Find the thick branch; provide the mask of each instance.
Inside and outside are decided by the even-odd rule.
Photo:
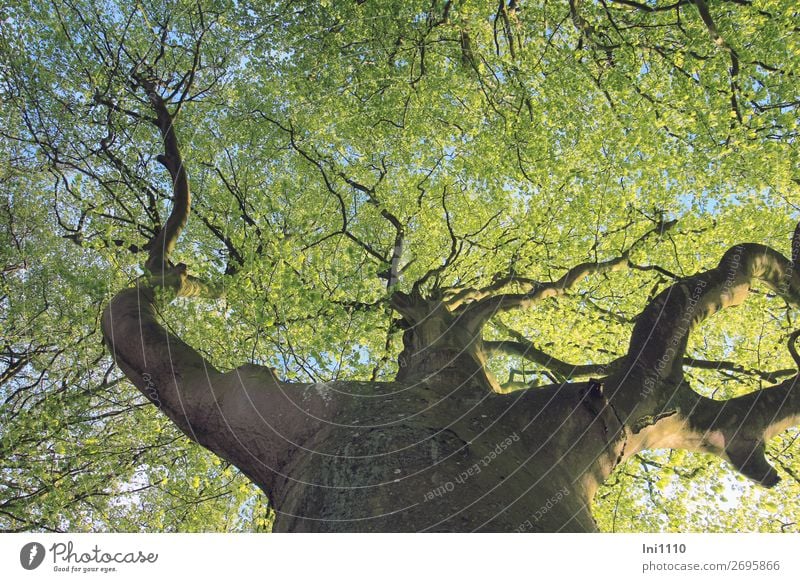
[[[535,347],[532,343],[519,341],[502,340],[500,341],[484,341],[483,347],[488,353],[500,352],[521,357],[538,365],[558,375],[560,381],[576,377],[600,375],[608,372],[607,364],[588,364],[578,365],[569,363],[554,357],[547,353]]]
[[[623,270],[630,267],[629,255],[651,236],[663,234],[675,226],[677,220],[666,222],[660,222],[652,229],[644,234],[619,256],[608,261],[583,263],[570,269],[558,281],[545,283],[523,278],[516,278],[513,274],[508,277],[499,277],[489,286],[484,289],[472,292],[464,291],[453,297],[451,305],[456,304],[464,311],[464,315],[471,320],[470,324],[477,329],[497,313],[519,308],[525,308],[544,298],[561,296],[578,282],[591,275]],[[521,293],[493,295],[493,292],[513,282],[529,290]],[[476,299],[471,303],[463,304],[467,299]]]
[[[156,296],[159,288],[174,296],[191,296],[199,294],[201,288],[187,276],[185,264],[177,267],[163,270],[157,275],[139,280],[135,287],[119,292],[109,304],[103,313],[102,326],[103,335],[116,363],[125,374],[147,398],[163,411],[185,432],[191,436],[193,432],[187,420],[190,415],[188,409],[196,404],[197,398],[182,398],[178,391],[184,380],[190,377],[194,380],[203,376],[210,378],[219,373],[198,352],[165,330],[158,321],[156,314]]]
[[[741,304],[747,297],[753,282],[761,281],[793,306],[800,306],[800,277],[789,260],[772,248],[757,244],[740,244],[728,250],[716,267],[674,284],[658,295],[645,309],[636,321],[624,367],[608,379],[611,404],[633,433],[629,454],[650,447],[688,448],[716,454],[728,460],[743,474],[767,486],[777,484],[777,475],[763,455],[765,441],[800,419],[800,393],[796,387],[797,376],[777,386],[723,402],[707,399],[694,392],[683,380],[682,365],[689,335],[693,328],[721,309]]]
[[[584,377],[593,376],[600,377],[613,374],[622,370],[627,360],[626,355],[607,362],[598,363],[574,364],[560,359],[538,348],[531,342],[510,329],[516,340],[483,341],[483,348],[488,354],[499,353],[521,357],[559,376],[559,381],[564,381]],[[718,371],[733,372],[747,376],[756,377],[769,382],[777,382],[780,378],[795,375],[797,371],[793,369],[784,369],[772,371],[765,371],[747,368],[734,362],[726,360],[705,360],[688,357],[684,357],[682,363],[684,367]]]
[[[451,289],[446,292],[446,301],[448,308],[454,311],[460,308],[467,303],[479,301],[488,297],[501,290],[509,285],[514,284],[534,288],[541,283],[532,279],[517,276],[513,271],[510,275],[496,275],[492,283],[489,285],[480,289],[469,288],[457,289]]]
[[[141,81],[148,94],[148,97],[157,117],[156,124],[163,139],[165,152],[157,158],[169,171],[173,185],[173,207],[167,222],[152,242],[150,246],[150,254],[146,265],[149,270],[154,273],[160,272],[167,267],[169,256],[174,249],[181,232],[187,223],[190,210],[191,199],[188,178],[179,147],[174,125],[174,120],[161,96],[157,93],[153,81]]]
[[[613,0],[614,4],[618,4],[646,12],[653,12],[670,11],[678,8],[690,2],[690,0],[679,0],[673,4],[665,5],[653,6],[631,0]]]
[[[196,433],[191,420],[206,415],[204,408],[214,403],[214,394],[210,391],[203,395],[194,389],[188,398],[184,391],[203,377],[209,385],[219,372],[195,350],[178,338],[168,333],[158,321],[156,314],[156,300],[158,295],[189,297],[206,294],[207,289],[203,283],[187,274],[185,265],[172,266],[168,259],[188,218],[190,207],[190,195],[188,179],[179,148],[174,126],[174,120],[161,96],[156,92],[155,83],[150,79],[135,78],[147,92],[150,103],[156,115],[156,123],[163,140],[165,153],[157,158],[169,171],[173,184],[173,207],[167,222],[152,241],[146,266],[151,275],[140,278],[134,287],[119,292],[104,310],[102,321],[103,336],[116,362],[125,374],[144,395],[164,412],[189,436],[200,443],[204,441]]]
[[[779,482],[778,473],[765,459],[765,443],[786,429],[800,423],[800,395],[799,378],[796,376],[774,387],[760,390],[735,398],[724,401],[713,400],[699,395],[684,383],[673,390],[668,406],[660,413],[641,418],[639,422],[633,424],[626,451],[626,456],[648,448],[678,448],[714,454],[727,461],[743,475],[764,486],[771,487]]]
[[[542,299],[561,296],[578,282],[591,275],[623,270],[629,266],[627,254],[624,255],[604,262],[587,262],[572,268],[555,282],[539,283],[529,292],[513,294],[505,294],[489,297],[467,307],[467,314],[477,322],[483,323],[497,313],[517,308],[525,308]]]
[[[689,334],[694,327],[721,309],[740,304],[745,300],[754,281],[761,281],[793,305],[800,305],[800,274],[796,273],[791,262],[775,250],[759,244],[741,244],[729,249],[715,268],[683,280],[662,291],[638,317],[631,337],[625,374],[658,385],[667,380],[679,381],[682,376],[681,366]],[[631,411],[642,403],[630,402],[626,405]]]

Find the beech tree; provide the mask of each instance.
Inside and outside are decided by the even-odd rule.
[[[152,2],[57,0],[4,7],[2,12],[3,186],[3,410],[0,521],[5,529],[273,529],[277,531],[444,531],[797,530],[799,405],[794,309],[800,304],[797,149],[800,36],[792,0],[535,2],[507,1]]]

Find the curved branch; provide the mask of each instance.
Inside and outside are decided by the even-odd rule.
[[[171,213],[163,227],[150,244],[150,254],[145,266],[153,273],[160,272],[168,267],[168,259],[175,247],[179,237],[188,220],[190,210],[191,200],[188,178],[179,147],[174,125],[174,120],[161,96],[156,92],[154,83],[148,79],[139,81],[147,92],[149,100],[157,116],[155,123],[162,137],[165,153],[157,158],[170,173],[173,186],[173,205]]]
[[[518,308],[525,308],[542,299],[563,295],[577,283],[590,275],[624,270],[630,267],[629,255],[651,236],[655,235],[660,236],[671,229],[677,224],[676,220],[665,222],[658,222],[655,227],[645,233],[618,257],[603,262],[586,262],[570,269],[557,281],[544,283],[528,279],[520,279],[513,276],[497,278],[486,290],[498,290],[503,286],[514,283],[521,284],[529,290],[522,293],[509,293],[494,295],[483,290],[475,291],[473,296],[479,300],[461,306],[465,317],[470,318],[470,325],[477,329],[496,314]],[[452,299],[462,303],[468,298],[468,293],[464,291]]]
[[[484,341],[483,346],[488,353],[501,352],[505,354],[519,356],[544,368],[558,376],[557,380],[562,381],[572,378],[587,376],[594,376],[607,374],[610,366],[616,365],[618,359],[606,364],[572,364],[554,357],[539,349],[529,342],[503,340],[501,341]]]
[[[512,284],[517,284],[532,289],[541,284],[537,281],[532,279],[517,276],[513,271],[511,274],[505,275],[496,274],[492,283],[480,289],[470,288],[453,288],[445,290],[446,304],[452,312],[471,302],[479,301],[488,297],[508,286]]]
[[[758,244],[740,244],[728,250],[715,268],[685,279],[665,289],[649,304],[636,320],[628,351],[626,376],[635,376],[658,383],[669,379],[679,381],[682,375],[681,368],[689,334],[693,328],[719,310],[740,304],[746,299],[753,282],[761,281],[792,305],[800,305],[800,275],[795,271],[791,262],[772,248]],[[639,405],[631,402],[631,410]]]
[[[631,432],[629,455],[645,448],[660,447],[683,448],[716,454],[733,464],[741,473],[766,486],[778,483],[777,474],[764,457],[764,442],[786,428],[800,422],[800,391],[797,387],[798,375],[775,387],[761,390],[725,401],[716,401],[701,396],[692,390],[683,379],[682,365],[689,335],[693,328],[719,310],[740,304],[746,299],[754,282],[761,281],[794,307],[800,305],[800,274],[795,271],[793,263],[772,248],[758,244],[741,244],[728,249],[716,267],[676,283],[659,294],[638,317],[633,332],[624,368],[608,379],[610,401]]]
[[[517,340],[483,341],[483,348],[490,355],[498,352],[523,358],[542,367],[559,376],[558,381],[570,380],[576,378],[592,376],[600,377],[616,373],[622,370],[627,360],[627,356],[622,356],[607,362],[597,363],[575,364],[561,360],[538,348],[531,342],[523,338],[521,334],[510,330]],[[758,378],[770,382],[776,382],[783,377],[796,375],[797,369],[784,369],[772,371],[765,371],[747,368],[734,362],[725,360],[703,360],[690,357],[684,357],[682,363],[683,367],[732,372]]]
[[[789,353],[792,357],[799,370],[800,368],[800,355],[797,350],[796,343],[799,336],[800,338],[800,330],[797,330],[791,333],[787,341]]]
[[[549,283],[538,283],[527,293],[505,294],[491,296],[481,300],[477,303],[468,305],[466,309],[467,316],[472,318],[477,323],[483,323],[496,314],[518,308],[527,308],[541,299],[562,296],[579,281],[591,275],[624,270],[628,268],[628,261],[627,254],[604,262],[590,262],[584,263],[570,269],[557,281]]]
[[[713,454],[728,462],[743,475],[764,486],[771,487],[779,482],[778,474],[765,458],[766,442],[786,429],[800,423],[800,376],[796,376],[774,387],[760,390],[733,399],[718,401],[703,397],[683,383],[677,388],[670,399],[670,405],[660,413],[641,418],[639,422],[632,425],[632,432],[626,450],[626,456],[648,448],[679,448]]]
[[[149,256],[145,265],[151,274],[137,280],[134,287],[118,292],[103,312],[101,325],[103,336],[118,366],[140,391],[192,439],[208,446],[195,431],[196,418],[208,415],[206,408],[214,404],[213,390],[200,391],[195,387],[203,381],[209,386],[221,374],[193,348],[167,331],[158,321],[156,305],[160,295],[165,293],[171,297],[189,297],[207,294],[207,287],[202,282],[188,275],[184,263],[173,267],[168,258],[174,249],[178,238],[188,219],[190,208],[190,195],[188,178],[176,137],[173,118],[151,79],[138,78],[134,72],[135,79],[147,92],[150,103],[157,117],[155,122],[162,136],[165,152],[157,158],[168,170],[173,182],[173,206],[168,220],[151,242]]]
[[[682,6],[690,3],[690,0],[679,0],[671,4],[667,5],[653,6],[631,0],[613,0],[613,3],[622,5],[642,11],[651,13],[674,10]]]

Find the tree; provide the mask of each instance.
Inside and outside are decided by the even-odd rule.
[[[738,495],[744,512],[771,488],[747,527],[785,530],[797,526],[795,458],[799,400],[791,317],[800,297],[796,247],[785,257],[796,221],[798,27],[792,1],[488,3],[482,2],[185,3],[71,2],[6,8],[2,41],[7,254],[3,270],[6,331],[2,385],[9,422],[1,445],[19,460],[35,449],[82,493],[49,501],[59,488],[16,460],[3,474],[8,528],[58,528],[63,507],[110,493],[104,483],[125,460],[117,491],[150,490],[167,469],[156,460],[176,431],[131,455],[131,428],[122,428],[117,455],[91,448],[136,414],[154,434],[166,429],[128,388],[128,381],[184,434],[223,460],[214,465],[195,457],[176,478],[180,494],[222,480],[232,465],[267,494],[278,531],[411,530],[591,531],[600,528],[693,529],[742,527],[685,515],[699,482],[712,499]],[[220,524],[241,507],[262,514],[252,493],[225,486],[209,514]],[[20,516],[20,502],[42,495],[43,515]],[[99,514],[115,527],[110,504],[67,518]],[[88,479],[93,452],[110,472]],[[729,470],[705,457],[671,453],[695,451],[724,459]],[[101,398],[101,417],[81,415]],[[96,343],[101,336],[123,378]],[[744,487],[731,470],[758,485]]]

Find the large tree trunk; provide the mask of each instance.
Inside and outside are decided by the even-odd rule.
[[[612,442],[619,425],[609,409],[597,419],[596,412],[603,404],[581,387],[573,386],[504,396],[487,393],[483,399],[455,396],[443,400],[440,393],[455,387],[433,381],[414,385],[395,383],[381,385],[344,383],[325,388],[360,393],[369,398],[346,397],[329,425],[305,443],[307,450],[287,462],[271,493],[278,513],[276,531],[512,531],[521,528],[543,531],[592,531],[595,527],[589,504],[598,484],[608,475],[621,453],[621,442]],[[559,410],[559,414],[543,413],[547,410]]]
[[[290,384],[277,381],[268,369],[249,364],[226,374],[218,373],[191,348],[166,332],[155,319],[151,292],[141,288],[120,293],[105,312],[102,329],[125,375],[190,437],[237,466],[266,492],[277,511],[275,531],[536,531],[592,531],[595,527],[589,507],[596,488],[608,475],[622,455],[621,424],[599,390],[584,383],[498,395],[486,389],[486,380],[469,371],[445,366],[441,374],[391,383],[339,382],[320,384]]]

